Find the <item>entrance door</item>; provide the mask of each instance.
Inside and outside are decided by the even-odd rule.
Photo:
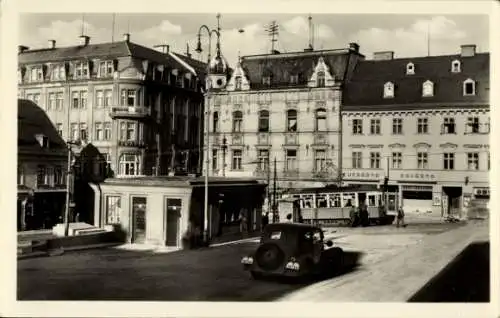
[[[398,205],[397,198],[398,200],[398,194],[396,193],[387,193],[387,213],[390,214],[395,214],[397,213]]]
[[[166,224],[165,228],[166,230],[166,246],[178,246],[179,226],[179,220],[181,216],[182,203],[182,199],[167,199],[165,220]]]
[[[132,243],[144,243],[146,239],[146,197],[132,197],[132,216],[133,220]]]

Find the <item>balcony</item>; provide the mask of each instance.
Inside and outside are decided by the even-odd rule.
[[[151,116],[151,109],[147,107],[139,106],[113,106],[115,107],[111,107],[110,114],[111,118],[145,118]]]
[[[145,145],[144,141],[128,140],[119,140],[118,142],[118,146],[123,147],[132,147],[141,148],[145,147]]]
[[[298,134],[296,133],[286,133],[285,136],[285,141],[284,145],[298,145]]]

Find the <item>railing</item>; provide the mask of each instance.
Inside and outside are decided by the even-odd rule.
[[[147,107],[141,106],[112,106],[111,109],[110,113],[113,115],[129,115],[146,116],[150,116],[151,114],[151,109]]]
[[[119,140],[118,142],[118,146],[129,147],[144,147],[145,145],[144,141],[128,140]]]

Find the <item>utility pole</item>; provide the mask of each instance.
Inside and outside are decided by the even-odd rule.
[[[65,227],[64,236],[67,237],[69,233],[69,214],[70,194],[71,172],[71,159],[72,161],[71,154],[71,145],[69,144],[67,145],[68,155],[67,169],[66,188],[66,199],[65,210],[64,219]]]
[[[274,161],[274,172],[273,191],[273,203],[272,207],[273,213],[273,222],[276,222],[278,218],[277,213],[276,215],[277,210],[276,203],[276,194],[277,188],[276,190],[277,174],[277,161],[275,156]]]
[[[277,41],[277,37],[279,33],[279,26],[277,22],[273,20],[266,30],[271,37],[271,44],[272,46],[271,51],[272,55],[275,51],[274,46],[275,48],[275,42]]]
[[[267,169],[266,174],[267,172],[267,193],[268,213],[271,212],[271,195],[270,197],[271,192],[270,188],[271,184],[270,177],[270,152],[268,149],[268,155],[266,161],[267,165]]]
[[[222,142],[223,143],[222,148],[223,154],[222,171],[222,176],[225,177],[226,159],[227,144],[227,140],[224,134]]]

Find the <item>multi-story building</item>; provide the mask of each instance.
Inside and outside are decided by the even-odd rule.
[[[18,71],[19,97],[31,100],[43,108],[65,141],[82,141],[82,146],[74,150],[79,154],[92,154],[93,158],[81,158],[82,168],[95,166],[94,159],[99,157],[106,161],[111,175],[118,177],[134,177],[144,175],[166,175],[180,170],[184,173],[199,173],[201,159],[200,152],[202,145],[200,129],[203,124],[203,95],[201,90],[204,79],[205,64],[190,58],[189,52],[184,55],[172,52],[162,52],[130,42],[130,34],[125,34],[122,42],[91,44],[89,36],[81,36],[79,45],[68,47],[56,47],[56,42],[51,39],[49,47],[31,50],[23,46],[19,47],[19,67]],[[92,203],[81,190],[82,195],[81,204],[75,199],[84,221],[92,222]],[[83,151],[90,146],[96,151]],[[88,194],[94,193],[87,186]],[[89,180],[82,178],[84,184]],[[105,169],[90,170],[97,172]]]
[[[397,205],[402,204],[405,210],[445,214],[449,212],[460,212],[467,207],[471,199],[489,196],[489,171],[490,167],[489,144],[490,121],[489,104],[489,53],[477,53],[475,45],[462,45],[460,54],[454,55],[407,58],[394,58],[393,52],[374,53],[374,60],[359,61],[346,86],[342,108],[343,143],[343,180],[347,183],[381,183],[388,177],[388,185],[398,192],[398,196],[390,198],[391,204]]]
[[[343,83],[359,60],[365,58],[359,52],[359,46],[353,42],[348,48],[343,49],[315,51],[309,48],[301,52],[280,53],[246,56],[242,57],[227,79],[227,84],[221,85],[214,89],[209,104],[210,121],[209,126],[209,156],[210,160],[209,175],[224,176],[253,176],[265,180],[274,175],[274,160],[276,160],[278,188],[305,187],[336,181],[339,168],[340,138],[340,105]]]
[[[17,230],[28,230],[44,228],[48,228],[56,224],[63,215],[65,200],[66,188],[67,152],[66,145],[47,116],[42,109],[32,102],[27,100],[18,100],[18,142],[17,185]]]

